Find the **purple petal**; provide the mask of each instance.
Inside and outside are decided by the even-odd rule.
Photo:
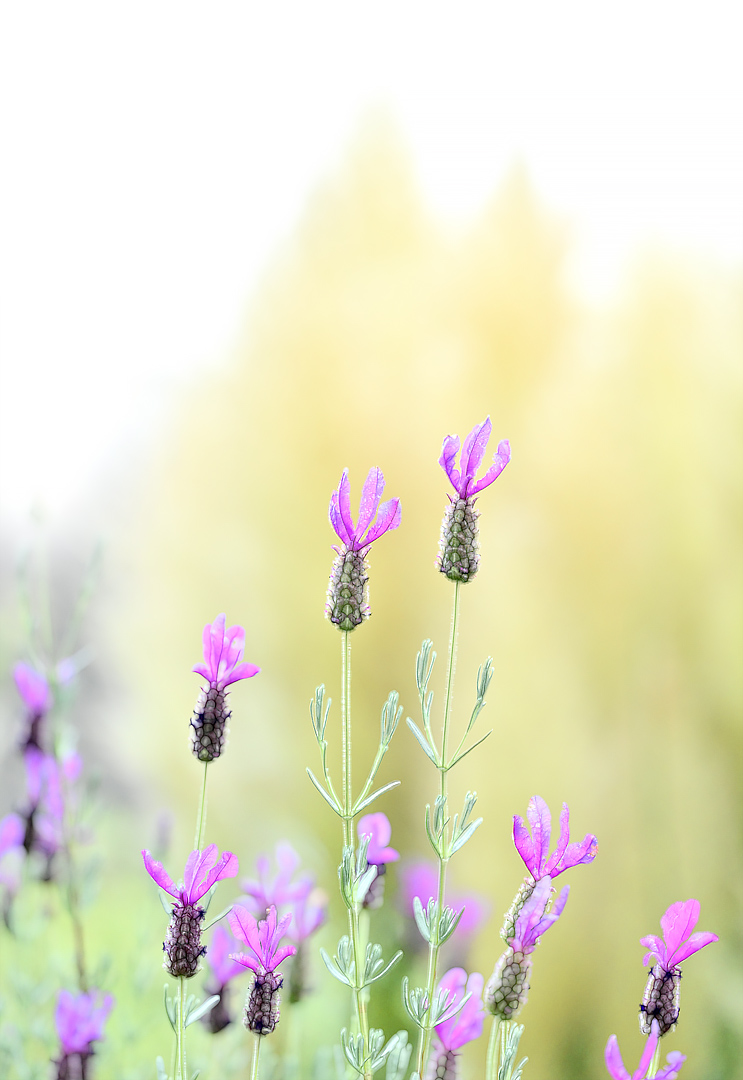
[[[256,973],[258,973],[261,966],[260,961],[255,957],[242,952],[240,953],[229,953],[229,959],[242,966],[250,969]]]
[[[214,929],[207,952],[207,964],[211,967],[217,987],[223,987],[233,978],[241,973],[241,966],[230,960],[230,952],[236,950],[236,943],[233,937],[223,925],[217,924]]]
[[[460,473],[456,468],[454,463],[460,447],[460,441],[458,436],[447,436],[444,440],[441,455],[439,459],[439,463],[446,473],[455,490],[461,495],[460,486],[461,479]]]
[[[477,494],[495,481],[509,462],[511,458],[510,444],[508,440],[502,440],[499,444],[492,464],[482,478],[473,485],[468,485],[468,495],[472,496]]]
[[[358,822],[357,831],[360,839],[367,835],[370,839],[367,851],[367,861],[371,864],[380,865],[399,860],[399,852],[387,846],[391,838],[391,825],[383,811],[363,816]]]
[[[663,1067],[660,1071],[656,1073],[656,1080],[676,1080],[682,1066],[686,1059],[685,1055],[677,1051],[673,1051],[667,1054],[667,1065]]]
[[[669,967],[679,964],[698,951],[707,945],[719,941],[718,935],[708,932],[697,932],[690,937],[677,951],[668,958]]]
[[[358,521],[355,536],[360,541],[376,514],[385,485],[383,473],[378,467],[371,467],[363,487],[360,502]]]
[[[637,1069],[633,1075],[632,1080],[643,1080],[646,1076],[647,1070],[653,1058],[659,1037],[659,1026],[657,1020],[653,1020],[651,1027],[651,1033],[648,1037]]]
[[[23,842],[25,834],[25,828],[21,819],[18,814],[11,812],[0,820],[0,859],[9,849],[21,846]]]
[[[631,1080],[630,1075],[624,1066],[617,1040],[616,1035],[611,1035],[607,1043],[605,1050],[605,1061],[607,1069],[613,1080]]]
[[[146,870],[155,882],[165,891],[175,898],[181,900],[181,892],[177,887],[164,869],[162,863],[154,860],[149,850],[143,850],[142,853]]]
[[[535,856],[538,861],[538,873],[535,873],[535,877],[540,878],[544,876],[544,866],[548,855],[551,833],[551,813],[544,799],[537,795],[530,799],[527,809],[527,817],[530,823],[534,846]]]
[[[220,680],[221,685],[223,689],[227,686],[241,680],[253,677],[261,671],[260,667],[248,662],[242,662],[236,666],[232,672],[227,678]]]
[[[643,958],[643,965],[647,966],[651,959],[656,959],[666,968],[666,949],[665,944],[661,938],[656,935],[648,935],[640,939],[640,944],[649,950]]]
[[[46,713],[52,706],[52,696],[46,678],[29,665],[23,662],[18,662],[13,669],[14,680],[19,693],[30,712],[34,714]]]
[[[368,546],[387,531],[391,531],[399,527],[401,520],[401,505],[398,497],[384,502],[379,509],[379,514],[376,522],[372,525],[363,541],[363,546]]]
[[[225,852],[218,859],[218,850],[216,844],[211,844],[202,852],[192,852],[188,859],[184,873],[185,894],[189,903],[197,903],[217,881],[236,876],[239,869],[237,857],[232,852]]]
[[[690,935],[699,919],[700,909],[699,901],[692,899],[685,902],[674,902],[661,917],[660,922],[669,958],[669,966],[672,962],[671,957],[679,947]]]
[[[560,836],[555,850],[549,858],[544,866],[543,873],[552,876],[556,876],[551,872],[559,866],[569,842],[569,809],[567,804],[563,802],[560,817]],[[569,867],[565,866],[560,868],[558,874]],[[546,847],[548,851],[549,841]]]
[[[492,429],[490,418],[488,416],[483,423],[474,427],[465,440],[463,447],[460,461],[463,485],[465,489],[465,494],[471,494],[470,485],[483,457]]]
[[[588,864],[594,860],[598,851],[598,842],[596,837],[592,834],[587,834],[582,841],[573,843],[568,846],[561,861],[558,873],[560,873],[574,866],[584,864]]]
[[[235,904],[228,915],[228,919],[233,935],[253,949],[260,946],[256,919],[243,905]]]
[[[539,877],[539,863],[535,853],[534,842],[520,815],[513,815],[513,839],[515,847],[527,868],[535,879]]]
[[[345,530],[347,538],[346,542],[350,545],[355,537],[355,530],[350,508],[350,482],[347,468],[344,470],[337,490],[338,500],[337,505]]]

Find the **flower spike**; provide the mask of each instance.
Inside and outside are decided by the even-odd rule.
[[[354,524],[350,509],[350,484],[348,470],[344,470],[338,487],[332,494],[329,509],[329,520],[343,546],[334,548],[336,555],[331,572],[326,604],[326,617],[342,631],[350,632],[370,615],[368,600],[368,565],[366,559],[370,546],[385,533],[399,527],[401,519],[400,499],[394,498],[380,504],[385,482],[382,471],[377,467],[372,467],[363,486],[360,503],[358,521]]]
[[[226,728],[231,712],[227,706],[227,687],[233,683],[256,675],[261,670],[256,665],[242,661],[245,641],[245,632],[242,626],[236,625],[226,629],[226,614],[219,614],[213,623],[205,625],[203,633],[203,648],[204,662],[194,666],[192,670],[207,680],[208,685],[202,688],[190,722],[192,751],[199,760],[209,762],[220,756],[224,748],[226,736]]]
[[[258,922],[248,910],[240,905],[235,905],[228,917],[233,934],[247,945],[249,953],[230,954],[232,959],[256,973],[245,1010],[244,1025],[258,1035],[267,1035],[274,1031],[280,1017],[280,990],[283,984],[283,976],[277,970],[282,961],[296,953],[297,949],[293,945],[279,946],[281,937],[285,934],[292,917],[290,913],[278,920],[275,906],[269,907],[266,920]]]
[[[710,932],[692,932],[699,918],[700,906],[697,900],[691,899],[684,902],[676,902],[667,909],[660,921],[664,937],[649,935],[639,941],[649,950],[642,960],[646,966],[653,958],[657,961],[650,969],[639,1014],[640,1028],[643,1034],[650,1034],[652,1028],[657,1021],[661,1036],[674,1027],[678,1020],[680,1009],[680,964],[708,944],[718,941],[718,936]]]
[[[491,466],[478,481],[475,475],[480,466],[492,429],[490,418],[488,416],[484,422],[474,427],[465,440],[461,455],[459,468],[455,465],[460,446],[459,436],[445,437],[439,463],[446,473],[456,493],[456,497],[449,496],[450,502],[442,523],[437,567],[448,579],[465,583],[473,579],[479,567],[478,512],[475,508],[476,496],[496,480],[510,460],[511,454],[508,439],[499,443]]]

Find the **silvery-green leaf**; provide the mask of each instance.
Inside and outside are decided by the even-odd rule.
[[[201,930],[205,931],[209,929],[231,912],[234,905],[230,904],[217,915],[204,924]]]
[[[338,816],[342,816],[342,809],[320,783],[314,775],[311,769],[307,766],[306,771],[311,781],[316,789]]]
[[[174,1032],[177,1032],[177,1026],[176,1001],[168,995],[169,986],[165,983],[164,990],[164,1005],[167,1016]]]
[[[353,895],[354,903],[358,905],[362,903],[372,883],[377,876],[378,872],[377,865],[371,864],[363,875],[357,880]]]
[[[439,763],[436,754],[425,736],[411,718],[405,718],[408,726],[416,738],[424,752],[433,763],[438,767]]]
[[[157,1080],[169,1080],[168,1074],[165,1069],[163,1057],[157,1055],[156,1062]]]
[[[158,895],[162,906],[164,910],[169,917],[172,915],[173,902],[173,898],[158,888]]]
[[[355,816],[357,814],[367,807],[381,795],[400,785],[399,779],[388,784],[374,792],[363,801],[355,806],[352,811]]]
[[[212,995],[205,1000],[199,1005],[187,1011],[184,1026],[187,1027],[200,1019],[210,1011],[217,1003],[220,1000],[219,995]]]
[[[452,843],[450,849],[450,855],[461,849],[464,845],[471,837],[478,827],[482,824],[483,818],[479,818],[469,824],[458,836]]]
[[[398,950],[387,964],[380,970],[375,971],[371,976],[366,976],[364,985],[368,985],[379,980],[384,977],[393,966],[400,960],[403,955],[402,950]],[[382,962],[380,958],[380,963]]]

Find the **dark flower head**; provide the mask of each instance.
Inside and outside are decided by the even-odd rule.
[[[658,1021],[654,1021],[637,1069],[631,1075],[625,1067],[618,1046],[616,1035],[611,1035],[605,1049],[605,1060],[607,1069],[613,1080],[647,1080],[648,1070],[653,1060],[659,1038]],[[685,1055],[674,1051],[667,1055],[667,1065],[653,1074],[656,1080],[676,1080],[683,1064],[686,1059]]]
[[[513,839],[518,852],[535,881],[547,875],[553,878],[571,867],[592,862],[597,853],[598,843],[595,835],[587,834],[582,841],[569,844],[569,807],[563,803],[560,819],[560,836],[555,851],[549,856],[549,849],[551,833],[551,815],[546,802],[538,795],[530,799],[527,810],[527,816],[531,830],[531,836],[520,815],[515,815],[513,821]]]
[[[49,711],[52,705],[52,695],[47,681],[43,674],[24,662],[20,662],[15,665],[13,672],[15,682],[19,693],[30,714],[35,715],[42,715]]]
[[[354,524],[350,508],[350,482],[347,468],[343,473],[338,487],[332,494],[329,509],[329,518],[335,532],[348,551],[364,552],[376,540],[386,532],[398,528],[401,518],[400,500],[396,498],[380,503],[385,484],[383,473],[378,467],[372,467],[362,489],[357,525]]]
[[[214,689],[221,690],[234,682],[255,676],[261,669],[249,662],[242,662],[245,640],[245,632],[242,626],[237,625],[225,629],[226,618],[225,614],[219,614],[213,623],[205,625],[203,633],[203,644],[204,662],[194,666],[192,670],[205,678]]]
[[[76,995],[62,989],[59,993],[55,1014],[55,1023],[64,1054],[86,1054],[92,1052],[92,1043],[102,1039],[105,1022],[115,1002],[111,995],[102,996],[100,992],[96,990]]]
[[[188,857],[184,871],[183,886],[177,886],[164,869],[162,863],[155,861],[148,850],[143,850],[142,855],[147,871],[156,883],[180,903],[189,906],[197,904],[217,881],[237,876],[238,870],[238,859],[232,852],[224,852],[220,858],[216,844],[212,844],[202,851],[194,850]]]
[[[285,915],[282,919],[277,921],[276,907],[268,908],[266,919],[258,922],[248,910],[240,905],[235,905],[228,917],[233,934],[248,946],[250,953],[231,954],[231,959],[261,975],[274,972],[284,959],[295,954],[297,950],[293,945],[279,946],[280,940],[285,934],[291,919],[291,914]]]
[[[446,473],[460,499],[465,499],[476,495],[495,481],[510,460],[511,454],[509,440],[499,442],[492,464],[480,480],[474,479],[483,457],[493,428],[488,416],[483,423],[475,426],[465,440],[460,459],[460,469],[456,467],[455,462],[460,446],[460,439],[457,435],[445,437],[439,462]]]
[[[482,974],[474,973],[469,976],[463,968],[452,968],[443,975],[437,989],[449,992],[448,1006],[453,1009],[468,992],[472,996],[458,1012],[434,1027],[439,1041],[445,1051],[456,1051],[467,1043],[481,1037],[484,1021],[487,1014],[482,1001],[482,995],[484,980]]]
[[[663,939],[655,935],[649,935],[640,939],[640,943],[649,950],[642,960],[646,966],[653,958],[667,971],[679,964],[707,945],[719,940],[716,934],[709,932],[692,932],[699,919],[700,905],[697,900],[691,899],[684,902],[674,902],[666,911],[659,921],[663,932]]]

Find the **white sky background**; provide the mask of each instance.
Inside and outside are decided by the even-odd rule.
[[[737,0],[540,0],[425,2],[410,0],[312,0],[27,2],[7,0],[0,7],[0,379],[0,507],[7,519],[21,520],[36,503],[54,515],[79,499],[91,477],[152,431],[175,386],[224,357],[235,336],[257,277],[301,213],[309,191],[336,167],[365,112],[383,105],[398,122],[432,209],[455,222],[475,216],[517,158],[525,162],[544,201],[573,224],[576,245],[572,280],[587,296],[604,297],[615,287],[629,253],[650,239],[739,263],[743,258],[743,21]]]

